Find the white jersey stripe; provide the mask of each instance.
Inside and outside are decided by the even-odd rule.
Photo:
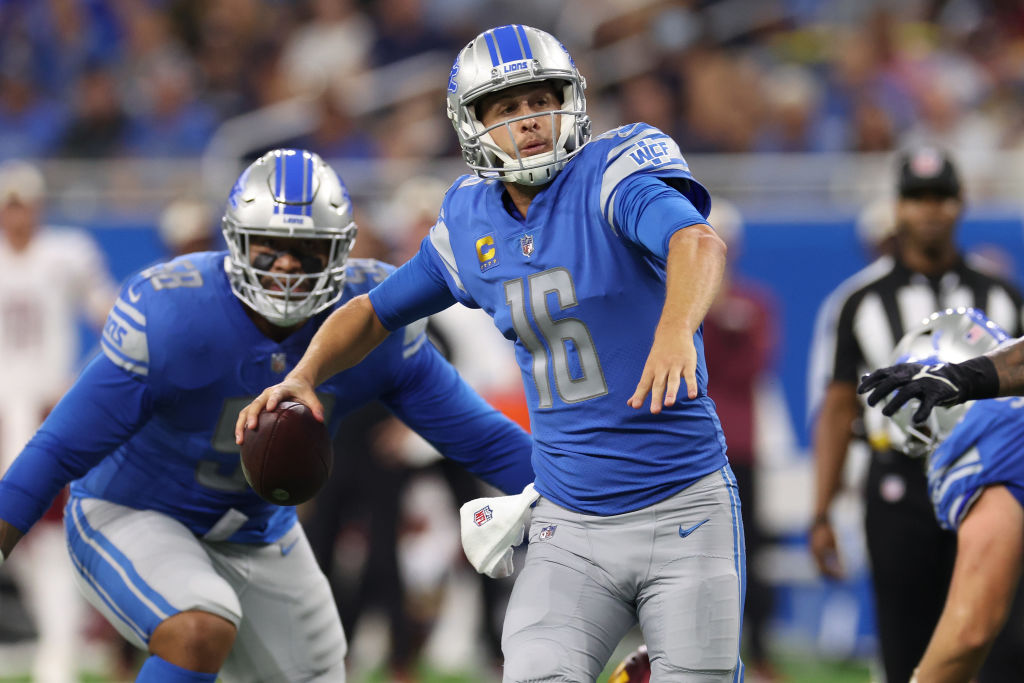
[[[139,310],[132,306],[122,298],[119,298],[115,301],[114,308],[119,311],[125,316],[133,321],[138,327],[143,328],[146,326],[146,318]],[[129,295],[132,290],[129,288]]]
[[[892,267],[892,259],[884,256],[841,283],[826,299],[819,310],[814,327],[813,344],[810,355],[807,392],[808,399],[807,416],[809,422],[814,419],[824,397],[825,390],[831,380],[836,361],[838,320],[844,304],[854,292],[884,276]]]
[[[438,220],[436,224],[430,229],[429,236],[430,241],[435,250],[441,258],[446,268],[456,285],[461,291],[466,292],[465,288],[458,273],[458,268],[451,245],[450,236],[446,225],[442,220]]]

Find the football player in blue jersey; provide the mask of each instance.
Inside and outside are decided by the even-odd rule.
[[[240,413],[235,435],[285,398],[295,398],[323,412],[313,388],[351,366],[402,325],[457,303],[484,309],[515,347],[530,408],[536,493],[525,566],[516,582],[503,625],[504,681],[594,681],[624,634],[637,622],[644,632],[655,681],[734,681],[742,678],[739,643],[745,565],[738,498],[714,404],[708,397],[701,322],[720,284],[727,249],[706,221],[709,193],[694,179],[675,141],[644,122],[622,126],[591,139],[582,78],[566,49],[550,34],[518,24],[486,30],[459,52],[448,82],[447,110],[473,175],[459,177],[446,193],[439,218],[417,254],[368,295],[355,298],[329,317],[294,370]]]
[[[929,491],[939,525],[957,533],[957,551],[952,580],[942,614],[912,680],[921,683],[968,682],[976,675],[1006,620],[1018,586],[1024,559],[1024,398],[1005,398],[967,402],[930,410],[922,422],[914,421],[918,405],[901,402],[893,410],[897,446],[912,455],[925,456]],[[924,367],[959,362],[992,350],[1007,340],[1007,334],[974,309],[956,309],[933,314],[925,325],[906,334],[894,353],[895,361]],[[881,401],[885,393],[873,398]]]
[[[0,482],[0,562],[42,514],[58,490],[73,479],[65,517],[68,545],[81,591],[126,639],[149,653],[136,680],[168,682],[205,681],[345,681],[346,640],[326,578],[319,569],[293,508],[266,503],[245,484],[233,431],[236,414],[263,387],[286,376],[333,308],[366,293],[394,269],[382,262],[347,258],[356,233],[349,195],[335,172],[312,152],[288,149],[271,151],[246,169],[230,193],[221,226],[230,251],[193,253],[147,269],[128,280],[107,320],[100,353],[86,368]],[[530,436],[479,398],[426,340],[423,322],[411,321],[358,365],[320,385],[321,415],[333,432],[344,413],[377,399],[446,455],[506,492],[519,491],[532,480]]]

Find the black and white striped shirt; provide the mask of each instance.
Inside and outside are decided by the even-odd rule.
[[[963,306],[978,308],[1013,336],[1021,336],[1024,300],[1015,286],[976,268],[961,259],[940,277],[932,278],[911,270],[898,259],[886,256],[879,259],[843,282],[823,303],[816,320],[808,377],[808,407],[810,417],[816,415],[828,384],[834,381],[856,383],[865,372],[891,364],[890,354],[906,331],[918,326],[931,312]],[[875,422],[866,413],[865,422]],[[870,434],[874,425],[865,424]]]

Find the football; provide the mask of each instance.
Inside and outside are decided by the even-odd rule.
[[[274,411],[260,413],[256,430],[246,429],[241,450],[241,463],[244,476],[253,490],[267,502],[284,506],[297,505],[312,498],[326,482],[332,469],[333,458],[330,440],[326,425],[316,420],[309,408],[302,403],[287,401],[279,404]]]

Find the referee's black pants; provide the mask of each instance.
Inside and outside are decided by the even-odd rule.
[[[866,496],[866,537],[871,566],[882,663],[887,683],[903,683],[909,680],[916,665],[923,655],[944,606],[956,555],[956,535],[938,527],[929,498],[923,460],[909,458],[897,452],[873,453],[868,476]],[[981,683],[1001,683],[1024,680],[1024,607],[1020,595],[1015,602],[1006,626],[996,642],[980,675]]]

